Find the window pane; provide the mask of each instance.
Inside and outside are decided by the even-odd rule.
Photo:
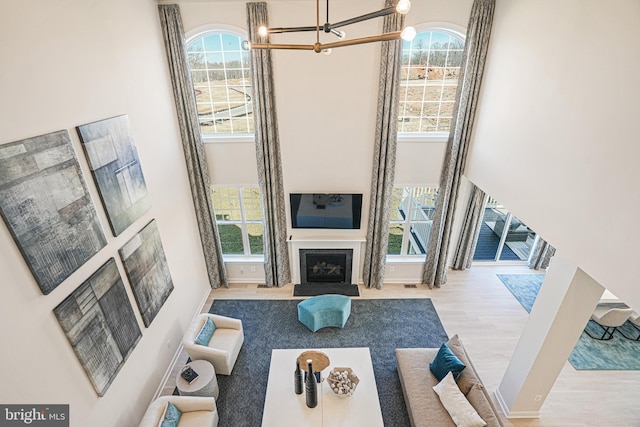
[[[449,132],[450,124],[458,81],[459,70],[461,64],[464,41],[447,33],[436,31],[429,31],[418,33],[412,42],[403,42],[399,120],[399,132]],[[439,105],[442,101],[446,105]]]
[[[227,221],[240,221],[242,220],[238,190],[235,188],[213,188],[212,193],[213,199],[212,199],[217,221],[218,220]]]
[[[404,224],[391,224],[389,233],[388,254],[391,255],[401,255],[402,242],[404,230]]]
[[[262,221],[262,207],[261,202],[260,193],[258,188],[243,188],[242,190],[245,212],[245,217],[247,221]]]
[[[511,261],[525,261],[528,259],[535,237],[535,233],[531,230],[515,216],[512,216],[510,225],[508,228],[504,246],[499,258],[502,261],[506,260]],[[504,223],[500,225],[504,228]],[[499,227],[497,224],[495,228]]]
[[[241,255],[244,254],[244,249],[242,237],[242,230],[238,225],[230,224],[219,224],[218,227],[223,254],[237,254]]]
[[[263,228],[262,224],[247,224],[247,228],[249,240],[250,248],[250,253],[253,255],[264,254],[263,233]]]
[[[231,133],[253,133],[253,111],[251,97],[251,87],[248,52],[241,50],[242,38],[236,35],[216,32],[193,40],[187,47],[187,53],[193,82],[196,87],[197,110],[202,134]]]
[[[390,217],[391,221],[403,221],[406,216],[404,212],[402,207],[404,198],[403,195],[404,189],[400,188],[394,188],[392,193],[391,210]]]

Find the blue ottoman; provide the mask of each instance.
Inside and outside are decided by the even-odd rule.
[[[303,301],[298,304],[298,320],[314,332],[325,327],[336,327],[343,328],[349,317],[351,306],[351,300],[348,296],[333,294],[326,294],[312,297]]]

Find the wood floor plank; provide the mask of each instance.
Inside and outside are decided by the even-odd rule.
[[[440,288],[431,290],[422,284],[414,288],[406,288],[401,284],[387,284],[380,290],[360,287],[360,294],[363,299],[398,298],[431,298],[448,335],[459,334],[487,389],[492,393],[497,390],[525,324],[528,314],[497,277],[496,274],[529,274],[534,272],[523,266],[474,265],[471,269],[464,271],[449,271],[447,283]],[[577,371],[567,361],[562,371],[542,408],[539,419],[509,419],[505,424],[517,427],[640,427],[640,386],[640,371]],[[214,299],[304,299],[292,297],[293,286],[289,285],[279,288],[258,288],[257,284],[232,284],[229,289],[213,289],[202,311],[207,311]],[[163,389],[162,394],[171,394],[175,386],[174,380],[178,370],[186,361],[186,353],[182,351]]]

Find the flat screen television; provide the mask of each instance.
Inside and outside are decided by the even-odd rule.
[[[362,198],[362,194],[306,193],[290,193],[290,203],[292,228],[331,229],[359,229],[361,224]]]

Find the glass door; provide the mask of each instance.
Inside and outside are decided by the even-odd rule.
[[[515,261],[526,262],[529,257],[536,234],[498,202],[490,197],[486,206],[473,260],[478,261]]]

